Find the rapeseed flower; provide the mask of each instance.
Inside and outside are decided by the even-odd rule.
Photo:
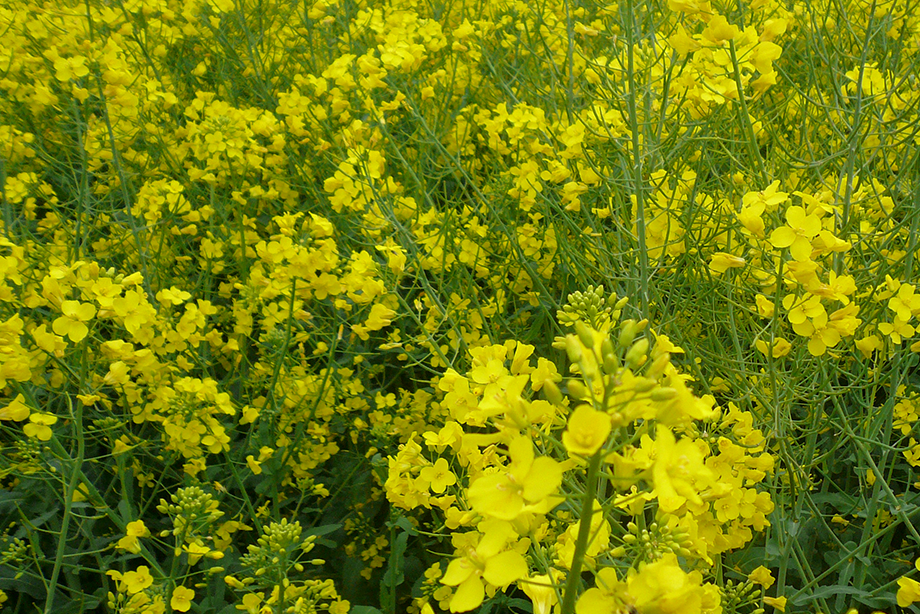
[[[135,554],[141,553],[139,538],[146,537],[150,537],[150,533],[142,519],[127,523],[126,528],[126,535],[117,542],[116,547]]]
[[[569,418],[566,430],[563,434],[562,439],[566,449],[570,455],[587,456],[592,456],[605,444],[612,427],[611,419],[608,414],[596,410],[588,404],[582,404],[576,408]]]
[[[678,442],[669,428],[659,425],[656,430],[654,465],[652,467],[652,479],[658,499],[660,509],[667,513],[672,513],[688,502],[698,506],[704,504],[700,494],[714,484],[712,473],[704,464],[704,453],[696,443],[688,438],[681,438]]]
[[[194,590],[183,586],[178,586],[173,591],[170,601],[170,607],[174,610],[180,612],[187,612],[191,607],[195,594]]]
[[[787,224],[777,228],[770,234],[770,242],[774,247],[790,249],[790,253],[795,260],[801,262],[808,260],[811,256],[812,249],[811,240],[821,232],[822,228],[820,218],[814,214],[808,214],[801,206],[793,205],[788,208],[786,212]]]
[[[496,472],[479,477],[470,485],[467,497],[472,507],[481,514],[502,520],[513,520],[526,511],[545,513],[559,502],[553,496],[561,483],[563,471],[561,464],[548,456],[535,457],[532,440],[528,437],[517,437],[508,446],[511,462],[507,468],[500,469]]]
[[[450,602],[451,612],[464,612],[474,609],[480,605],[485,597],[485,586],[504,587],[526,576],[528,568],[526,561],[517,551],[505,549],[509,543],[517,537],[509,522],[498,520],[483,521],[479,527],[481,533],[475,534],[454,535],[453,540],[458,550],[459,557],[452,560],[441,580],[442,584],[458,587]]]

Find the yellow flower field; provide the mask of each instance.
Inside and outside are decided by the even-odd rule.
[[[898,0],[603,1],[585,0],[0,0],[0,610],[15,613],[422,614],[453,612],[556,614],[731,614],[917,611],[920,600],[920,290],[920,9]]]

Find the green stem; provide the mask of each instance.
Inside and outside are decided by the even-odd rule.
[[[75,493],[79,485],[84,455],[84,440],[82,426],[82,415],[83,403],[78,401],[76,411],[71,406],[71,412],[77,445],[77,457],[73,462],[64,497],[64,510],[62,520],[60,537],[57,546],[55,559],[44,610],[46,614],[53,612],[53,606],[59,577],[63,564],[67,542],[67,535]],[[67,399],[70,404],[69,395]]]
[[[566,583],[562,609],[562,614],[573,614],[575,610],[575,603],[579,587],[579,581],[586,551],[589,545],[591,529],[591,518],[593,514],[597,479],[604,454],[600,450],[590,460],[585,486],[585,490],[580,517],[578,534],[571,567]]]

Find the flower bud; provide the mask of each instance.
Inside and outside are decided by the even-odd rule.
[[[586,348],[593,348],[594,342],[592,333],[589,327],[583,321],[577,321],[575,324],[575,329],[579,339]]]
[[[620,362],[616,354],[611,352],[612,353],[605,353],[603,356],[603,363],[604,371],[609,374],[615,374],[620,368]]]
[[[549,402],[555,405],[561,405],[564,399],[557,385],[552,380],[547,380],[543,386],[543,390],[546,397]]]
[[[661,402],[669,400],[674,398],[677,394],[677,390],[673,388],[669,387],[659,387],[652,391],[650,396],[651,396],[652,401]]]
[[[645,362],[647,350],[648,352],[649,342],[647,338],[642,338],[633,345],[626,354],[625,361],[628,368],[633,369],[639,366]]]
[[[670,361],[670,354],[665,353],[656,357],[646,372],[646,376],[654,378],[662,374]]]
[[[571,362],[579,362],[583,356],[583,350],[581,345],[576,337],[572,335],[568,335],[566,338],[566,351]]]
[[[636,324],[635,320],[629,319],[624,321],[621,327],[621,331],[619,336],[618,343],[621,348],[628,347],[634,340],[638,332],[636,329]]]
[[[570,380],[567,385],[569,393],[573,397],[577,399],[584,399],[588,397],[588,393],[587,389],[581,381],[575,380]]]

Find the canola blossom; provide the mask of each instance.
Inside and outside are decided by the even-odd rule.
[[[916,288],[920,229],[920,12],[894,0],[604,1],[433,0],[0,0],[0,612],[355,614],[526,611],[542,614],[735,614],[894,611],[920,602],[916,471],[920,464],[920,291]]]

